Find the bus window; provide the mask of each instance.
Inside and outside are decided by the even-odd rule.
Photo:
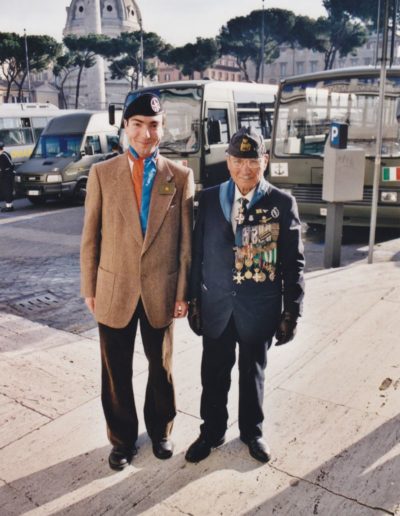
[[[100,141],[100,137],[96,135],[96,136],[91,135],[93,136],[87,136],[85,143],[85,147],[90,145],[93,149],[93,153],[96,154],[100,154],[102,153]]]
[[[34,134],[34,138],[36,142],[39,138],[43,130],[47,124],[50,119],[49,117],[32,117],[31,121]]]
[[[207,128],[209,144],[227,144],[229,141],[228,114],[226,109],[219,109],[209,108],[208,111],[208,124]]]
[[[238,111],[238,128],[245,127],[251,127],[262,135],[265,139],[269,139],[271,136],[272,123],[271,119],[273,114],[271,113],[264,112],[264,116],[265,120],[263,125],[260,116],[260,111],[255,112],[243,111]]]

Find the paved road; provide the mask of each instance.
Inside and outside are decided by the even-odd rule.
[[[75,333],[81,333],[94,327],[95,323],[79,296],[79,247],[83,218],[83,207],[57,203],[49,203],[42,207],[34,207],[26,200],[15,201],[16,211],[10,214],[0,214],[0,311],[9,312],[52,327]],[[368,229],[346,230],[344,234],[342,253],[342,265],[365,259],[368,251]],[[323,269],[324,231],[310,230],[305,224],[304,232],[307,266],[307,271]],[[387,231],[378,233],[378,240],[384,241],[400,236],[399,232]]]

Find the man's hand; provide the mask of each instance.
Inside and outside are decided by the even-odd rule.
[[[293,339],[296,333],[297,317],[292,314],[288,312],[284,312],[281,316],[281,320],[277,331],[276,332],[275,337],[277,340],[276,345],[281,345],[287,343]]]
[[[186,316],[188,312],[188,303],[185,301],[176,301],[175,303],[174,314],[174,318],[181,318],[186,317]]]
[[[188,319],[189,325],[193,332],[197,335],[201,336],[203,332],[202,331],[201,313],[199,304],[196,298],[190,301]]]
[[[85,303],[91,313],[94,314],[95,308],[95,297],[88,297],[86,298],[85,299]]]

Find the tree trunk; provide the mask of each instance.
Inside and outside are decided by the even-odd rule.
[[[334,64],[337,52],[337,50],[338,49],[334,48],[331,53],[329,65],[329,69],[332,69]]]
[[[239,65],[242,70],[244,74],[245,80],[248,82],[250,82],[250,78],[249,77],[247,68],[247,64],[246,60],[242,60],[244,61],[241,61],[240,65]]]
[[[75,105],[75,109],[78,109],[79,98],[80,90],[80,85],[81,77],[83,70],[83,65],[79,67],[79,70],[77,79],[76,94]]]
[[[7,81],[7,87],[6,94],[4,102],[7,103],[9,102],[9,99],[11,91],[11,82],[9,81]]]

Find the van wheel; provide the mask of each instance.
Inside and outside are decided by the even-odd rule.
[[[28,195],[28,200],[34,205],[42,205],[46,203],[46,198],[42,196],[35,197],[29,196]]]
[[[73,202],[80,204],[82,204],[85,202],[86,194],[86,181],[80,181],[75,188],[73,195]]]

